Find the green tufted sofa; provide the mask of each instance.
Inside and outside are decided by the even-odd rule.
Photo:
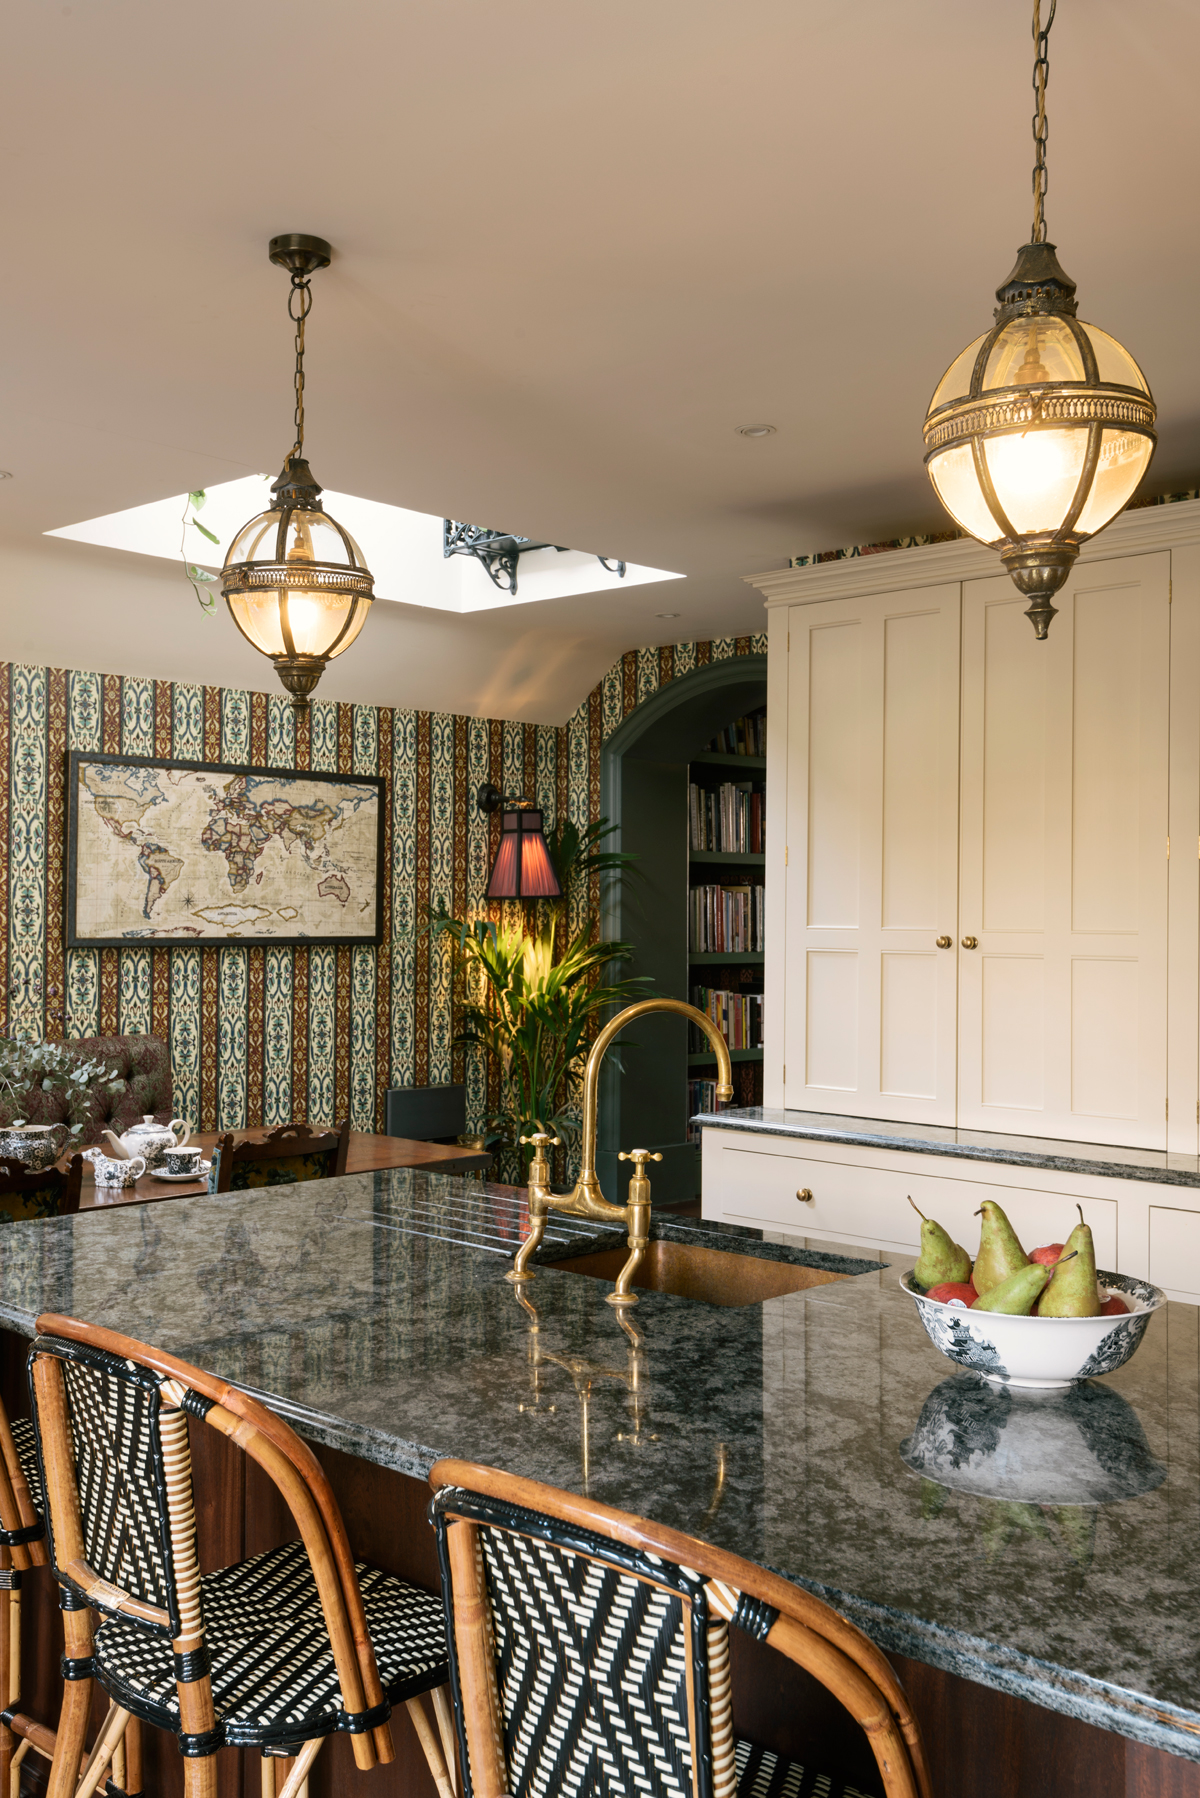
[[[169,1049],[162,1039],[149,1035],[125,1035],[68,1040],[66,1046],[88,1057],[104,1059],[112,1074],[96,1081],[86,1090],[82,1105],[77,1099],[70,1115],[67,1094],[55,1091],[46,1094],[36,1083],[32,1085],[21,1107],[0,1105],[0,1124],[19,1116],[32,1123],[82,1123],[83,1128],[70,1145],[75,1148],[98,1142],[105,1127],[119,1134],[148,1114],[165,1123],[172,1117],[172,1083]]]

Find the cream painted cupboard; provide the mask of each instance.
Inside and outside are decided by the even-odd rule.
[[[1044,644],[1035,639],[1021,599],[990,553],[969,541],[919,547],[756,577],[769,606],[768,789],[765,1105],[799,1111],[1195,1155],[1200,1147],[1200,994],[1200,501],[1129,512],[1083,552]],[[1136,1234],[1121,1262],[1140,1270],[1174,1252],[1200,1273],[1200,1189],[1141,1186]],[[711,1185],[706,1159],[705,1214],[736,1214]],[[1034,1172],[1004,1167],[1004,1177],[1037,1191]],[[848,1234],[897,1247],[896,1230]],[[1115,1205],[1130,1182],[1115,1180],[1103,1195]]]

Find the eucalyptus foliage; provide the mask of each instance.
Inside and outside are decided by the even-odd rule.
[[[6,1110],[23,1108],[32,1088],[65,1095],[68,1116],[85,1106],[89,1092],[99,1084],[107,1084],[111,1093],[118,1094],[124,1090],[109,1061],[82,1053],[65,1044],[37,1041],[28,1035],[18,1034],[12,1037],[0,1037],[0,1105]],[[70,1134],[78,1134],[83,1127],[83,1122],[74,1122]],[[10,1122],[18,1126],[26,1120],[15,1114]]]

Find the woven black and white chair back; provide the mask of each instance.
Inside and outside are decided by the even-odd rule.
[[[494,1498],[447,1486],[432,1500],[451,1653],[451,1672],[468,1798],[483,1798],[477,1767],[473,1780],[464,1719],[463,1671],[454,1626],[456,1598],[462,1602],[466,1557],[455,1553],[455,1532],[474,1531],[472,1554],[485,1586],[507,1794],[514,1798],[653,1795],[657,1798],[731,1798],[737,1787],[731,1708],[727,1620],[712,1605],[704,1578],[692,1570]]]
[[[47,1506],[47,1538],[52,1572],[68,1598],[123,1617],[149,1633],[173,1640],[203,1635],[187,1418],[179,1403],[191,1395],[180,1390],[164,1405],[161,1376],[134,1362],[85,1344],[40,1336],[31,1351],[31,1364],[46,1357],[60,1365],[77,1501]],[[50,1440],[44,1396],[34,1407],[39,1460],[48,1491],[56,1489],[47,1476],[62,1439]]]

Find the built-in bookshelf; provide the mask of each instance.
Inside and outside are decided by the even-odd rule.
[[[688,946],[689,999],[715,1021],[728,1042],[734,1067],[735,1102],[746,1106],[762,1102],[765,824],[765,708],[760,708],[723,729],[689,765]],[[715,1108],[715,1054],[702,1030],[690,1025],[688,1052],[688,1114]]]

